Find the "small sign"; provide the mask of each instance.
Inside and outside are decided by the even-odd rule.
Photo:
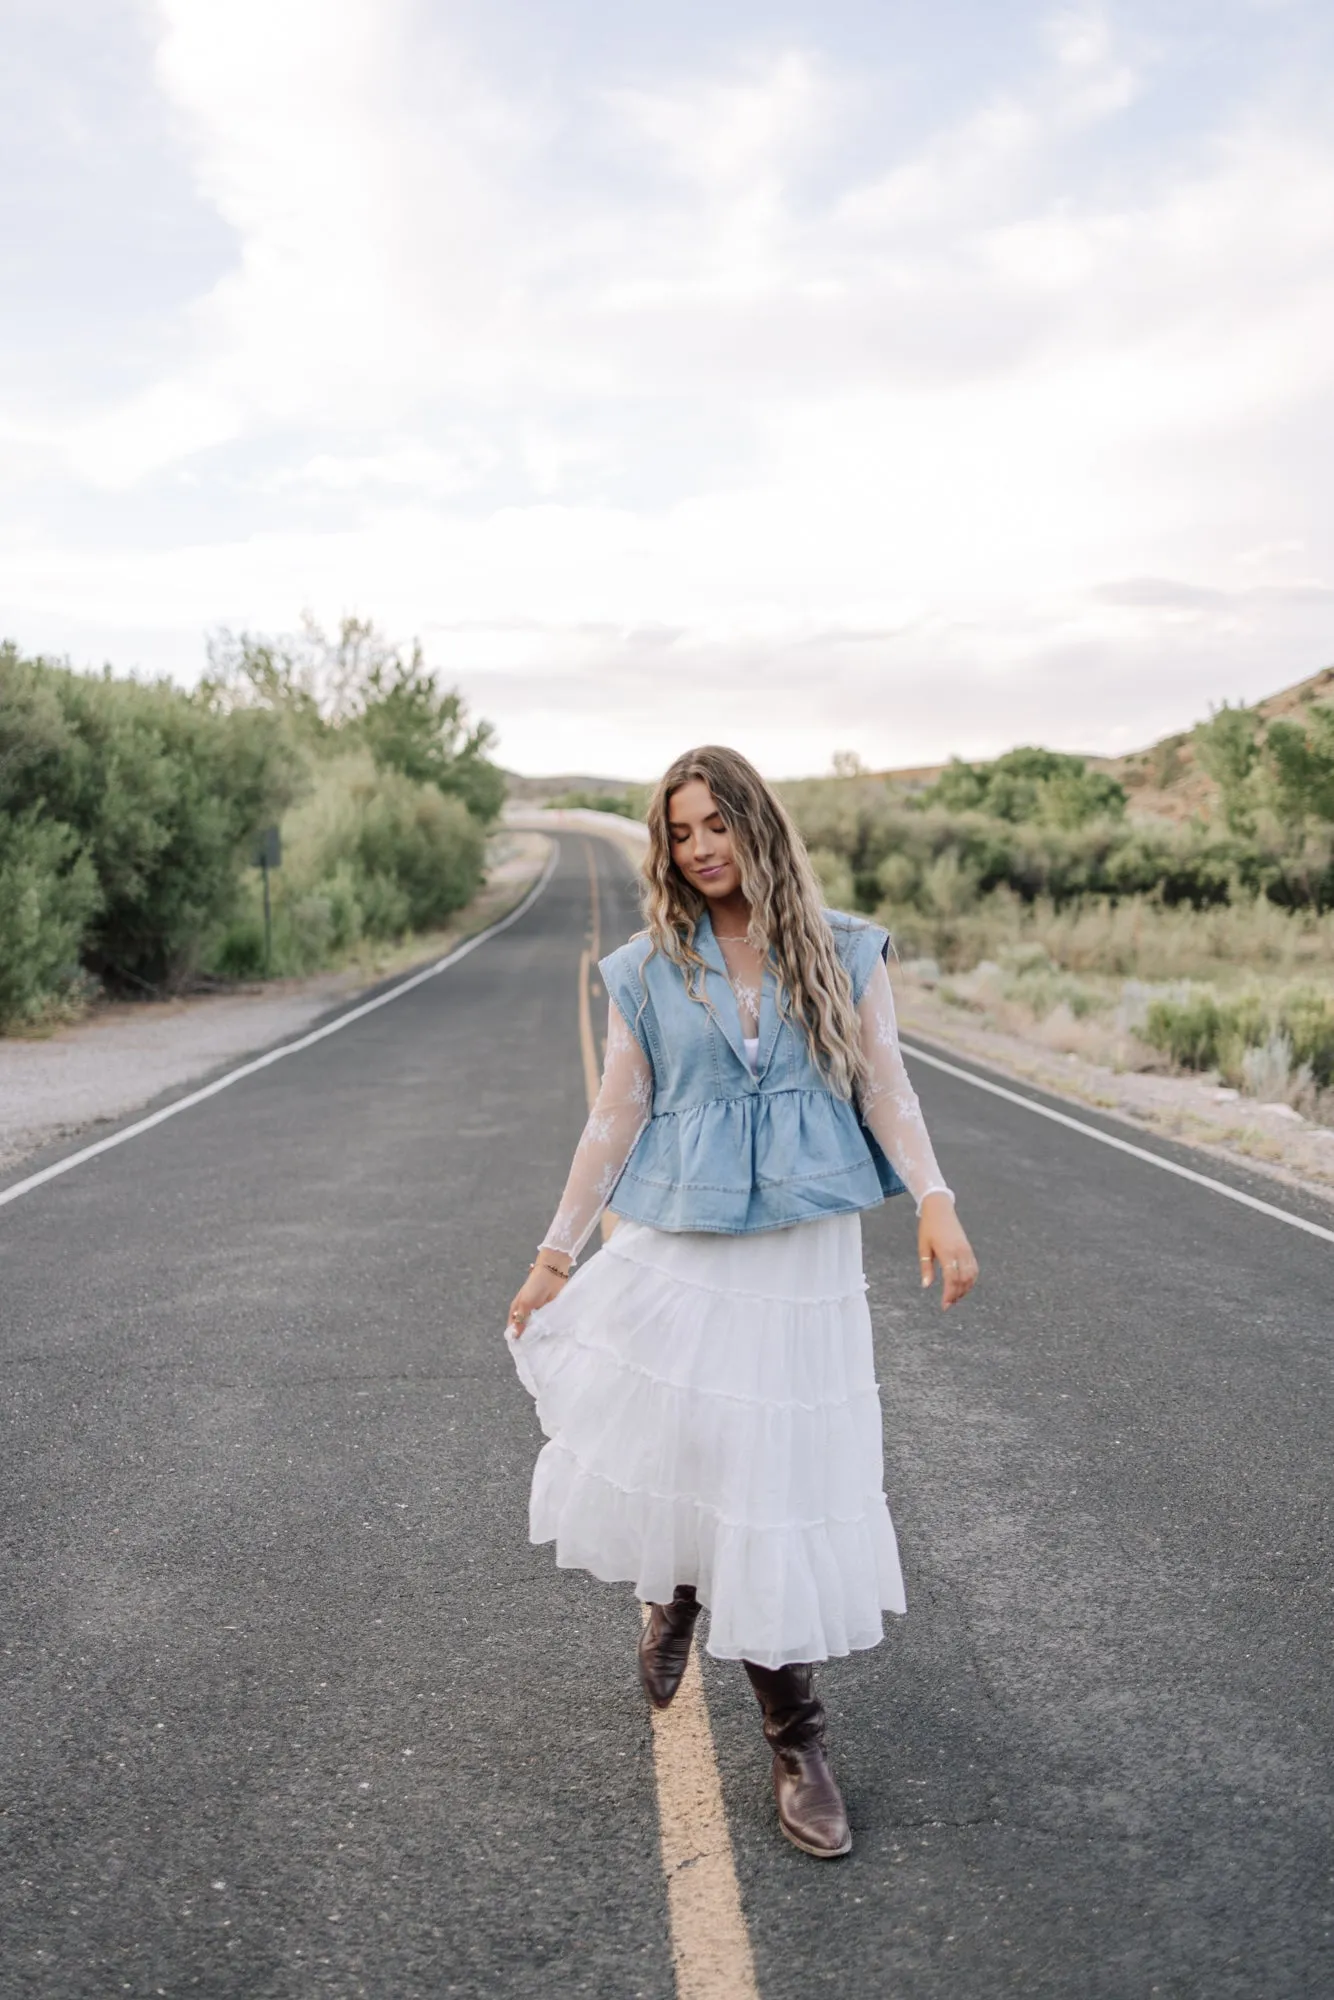
[[[252,865],[268,870],[281,866],[282,857],[281,848],[281,836],[279,827],[271,826],[261,831],[256,837],[252,858]]]

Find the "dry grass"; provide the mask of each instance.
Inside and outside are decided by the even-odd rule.
[[[948,1009],[1039,1048],[1120,1072],[1169,1072],[1177,1066],[1148,1040],[1149,1010],[1157,1000],[1190,1009],[1203,995],[1256,1015],[1257,1027],[1221,1050],[1206,1078],[1263,1102],[1287,1105],[1319,1125],[1334,1125],[1334,1089],[1322,1089],[1281,1033],[1286,1008],[1298,993],[1334,990],[1334,917],[1290,914],[1262,902],[1198,912],[1129,899],[1116,906],[1097,902],[1062,911],[997,895],[948,920],[884,910],[907,975],[932,989]]]
[[[1226,990],[1255,982],[1334,979],[1334,913],[1287,912],[1263,898],[1197,911],[1185,905],[1169,909],[1147,898],[1127,898],[1115,904],[1099,898],[1058,910],[1047,900],[1027,905],[1009,891],[999,891],[954,916],[938,917],[885,905],[877,914],[893,934],[901,958],[933,958],[948,972],[967,972],[982,962],[1033,949],[1065,972],[1155,981],[1203,980]]]

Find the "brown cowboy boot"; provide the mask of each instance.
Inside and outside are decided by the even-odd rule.
[[[657,1709],[666,1709],[678,1689],[687,1664],[695,1623],[701,1608],[693,1585],[678,1585],[669,1604],[648,1604],[648,1615],[638,1643],[639,1676],[645,1691]]]
[[[773,1783],[782,1833],[799,1849],[820,1859],[845,1855],[853,1845],[845,1807],[825,1754],[824,1707],[814,1692],[812,1667],[797,1663],[771,1670],[744,1660],[745,1669],[762,1708],[764,1733],[773,1751]]]

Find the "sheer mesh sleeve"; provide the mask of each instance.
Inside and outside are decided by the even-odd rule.
[[[925,1196],[936,1191],[952,1195],[939,1169],[916,1095],[907,1074],[899,1044],[892,991],[884,961],[878,959],[858,1005],[862,1048],[869,1076],[861,1100],[862,1117],[916,1202],[919,1213]]]
[[[591,1233],[650,1115],[654,1088],[651,1065],[614,1001],[609,1004],[608,1034],[601,1087],[578,1144],[558,1211],[541,1245],[576,1257]]]

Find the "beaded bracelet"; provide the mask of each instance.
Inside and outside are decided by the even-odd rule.
[[[560,1268],[539,1258],[529,1265],[530,1271],[539,1268],[546,1269],[567,1282],[570,1272]]]

